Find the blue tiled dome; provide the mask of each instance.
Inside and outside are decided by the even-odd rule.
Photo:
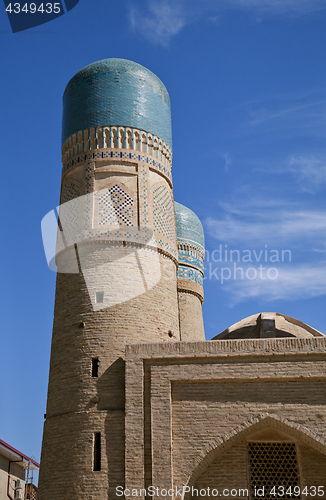
[[[176,222],[177,238],[178,242],[183,242],[198,246],[204,250],[204,234],[203,227],[199,219],[195,213],[186,207],[179,203],[175,202],[175,210]]]
[[[170,99],[166,88],[159,78],[146,68],[134,62],[122,59],[104,59],[87,66],[77,73],[68,83],[63,98],[63,114],[62,137],[62,143],[71,135],[81,130],[93,127],[115,125],[132,127],[152,133],[165,141],[168,145],[172,147]]]

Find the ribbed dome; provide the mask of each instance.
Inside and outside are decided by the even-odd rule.
[[[105,126],[127,126],[150,132],[165,141],[168,145],[172,147],[170,99],[166,88],[159,78],[146,68],[134,62],[122,59],[104,59],[87,66],[77,73],[68,83],[63,98],[63,111],[62,142],[78,131],[92,127]]]
[[[176,202],[175,203],[175,210],[176,222],[177,238],[178,242],[185,242],[194,245],[198,246],[204,250],[204,234],[203,227],[199,219],[195,213],[188,208]]]

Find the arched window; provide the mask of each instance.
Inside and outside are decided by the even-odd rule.
[[[298,465],[296,447],[295,442],[248,442],[250,478],[252,498],[261,498],[274,500],[282,495],[288,499],[295,498],[300,499],[300,491]]]

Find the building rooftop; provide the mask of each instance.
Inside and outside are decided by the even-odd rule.
[[[39,470],[40,464],[33,459],[27,456],[8,444],[4,441],[0,439],[0,453],[11,461],[17,462],[17,464],[25,469],[29,468],[35,470]]]
[[[319,337],[325,337],[322,333],[302,322],[298,320],[279,313],[271,312],[273,313],[261,313],[250,316],[234,324],[213,338],[212,340],[268,338],[283,338],[294,337],[298,338]]]

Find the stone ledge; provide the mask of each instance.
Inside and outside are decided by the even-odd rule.
[[[276,355],[325,354],[326,357],[326,338],[299,338],[267,339],[255,339],[189,342],[155,343],[130,344],[126,346],[126,356],[129,358],[168,358],[177,356],[178,358],[195,357],[231,356],[241,356],[256,355],[265,356]]]

